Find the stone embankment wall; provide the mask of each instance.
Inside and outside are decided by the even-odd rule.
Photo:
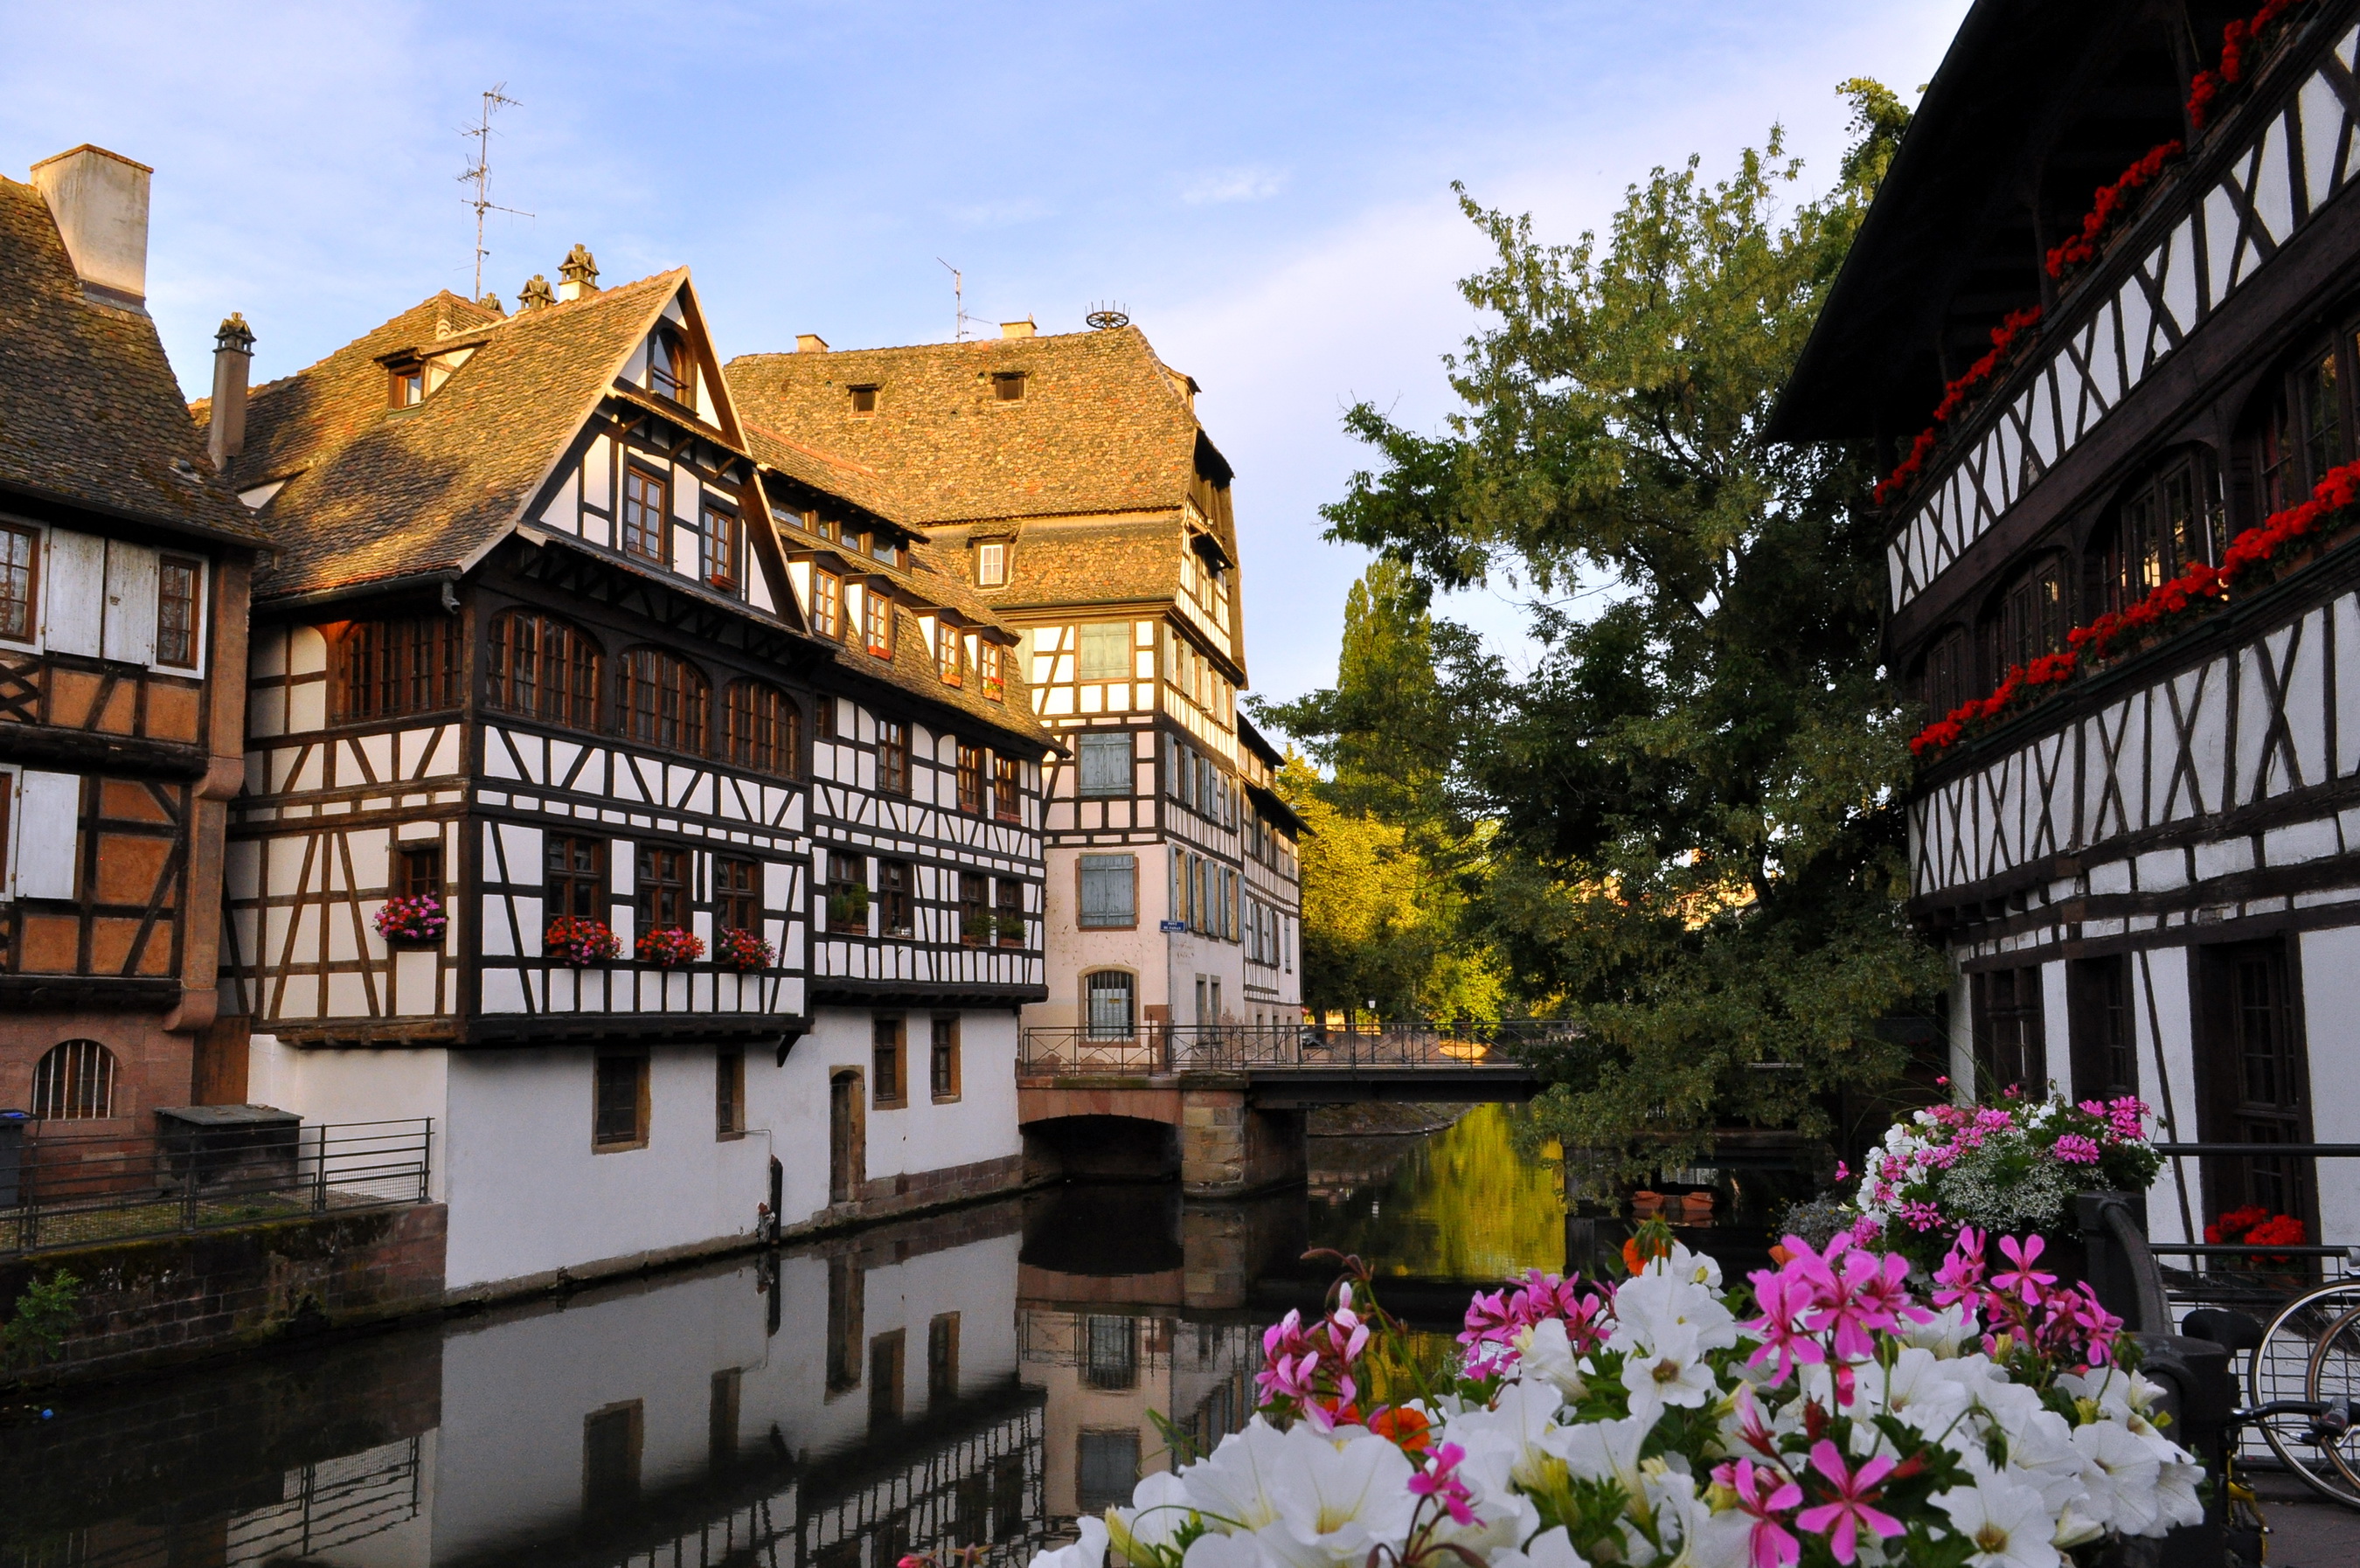
[[[58,1358],[29,1370],[27,1382],[104,1375],[279,1342],[441,1308],[443,1299],[446,1209],[431,1203],[263,1223],[215,1231],[55,1251],[0,1261],[0,1312],[8,1312],[27,1285],[65,1269],[80,1279],[75,1319]]]

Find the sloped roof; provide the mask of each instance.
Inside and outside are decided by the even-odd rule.
[[[280,554],[257,584],[257,598],[279,598],[397,578],[464,570],[509,527],[688,275],[684,268],[507,318],[445,292],[430,298],[294,376],[257,388],[250,397],[246,448],[229,465],[230,482],[240,490],[285,478],[263,516],[279,538]],[[389,408],[383,357],[406,349],[433,350],[469,343],[480,345],[424,403],[410,408]]]
[[[0,488],[235,543],[264,546],[269,538],[250,513],[216,482],[151,319],[138,312],[91,302],[85,295],[46,202],[34,186],[0,177]]]
[[[1174,380],[1137,328],[867,350],[744,355],[730,361],[725,370],[745,418],[875,470],[888,480],[902,520],[916,526],[1064,514],[1158,510],[1180,507],[1196,470],[1202,430]],[[1024,396],[1007,402],[997,397],[991,376],[1011,371],[1026,376]],[[858,385],[879,388],[874,414],[854,415],[848,390]]]
[[[985,524],[936,531],[932,538],[941,550],[964,554],[975,539],[1004,539],[1011,545],[1006,584],[976,590],[987,604],[1010,612],[1175,599],[1179,593],[1183,528],[1176,515],[1163,517],[1095,523],[1033,520],[1013,526]]]

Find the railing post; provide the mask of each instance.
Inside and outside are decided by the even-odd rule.
[[[318,1128],[317,1149],[314,1164],[314,1176],[311,1203],[312,1213],[324,1213],[326,1205],[327,1124],[321,1124]]]
[[[433,1127],[433,1117],[423,1118],[420,1156],[419,1184],[418,1201],[421,1203],[428,1201],[431,1195],[432,1145]]]

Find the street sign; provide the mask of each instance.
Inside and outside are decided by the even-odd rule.
[[[1160,931],[1166,934],[1185,932],[1187,929],[1186,921],[1182,920],[1165,920],[1160,922]]]

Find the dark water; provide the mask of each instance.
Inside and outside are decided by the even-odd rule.
[[[882,1228],[826,1244],[302,1351],[283,1352],[120,1388],[63,1391],[49,1421],[0,1428],[0,1567],[442,1568],[468,1564],[796,1565],[890,1568],[903,1554],[981,1547],[985,1562],[1020,1568],[1066,1519],[1127,1496],[1136,1474],[1166,1462],[1154,1411],[1206,1443],[1240,1424],[1251,1408],[1261,1325],[1289,1304],[1315,1305],[1329,1272],[1301,1258],[1315,1245],[1359,1253],[1398,1282],[1397,1311],[1454,1317],[1467,1287],[1524,1267],[1561,1268],[1566,1232],[1552,1175],[1516,1156],[1507,1111],[1492,1106],[1425,1138],[1314,1139],[1312,1188],[1247,1204],[1185,1204],[1171,1188],[1071,1188]]]

